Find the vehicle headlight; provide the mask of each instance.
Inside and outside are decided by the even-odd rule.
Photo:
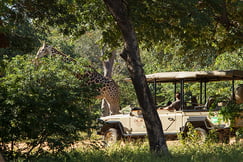
[[[107,122],[99,118],[98,120],[97,118],[97,125],[96,129],[101,129],[103,126],[104,128],[104,126],[106,123]]]
[[[105,121],[99,118],[97,119],[98,123],[99,124],[100,124],[104,125],[105,123]]]

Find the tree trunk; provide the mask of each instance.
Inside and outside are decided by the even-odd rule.
[[[6,48],[10,46],[9,40],[7,38],[6,34],[2,32],[0,32],[0,40],[1,44],[0,42],[0,48]],[[0,26],[4,25],[2,24],[2,20],[0,20]]]
[[[135,32],[131,23],[128,17],[127,4],[122,0],[103,0],[111,13],[115,19],[119,27],[124,39],[124,48],[121,56],[126,62],[129,73],[132,80],[139,103],[142,109],[144,119],[148,135],[150,147],[150,152],[162,153],[166,155],[170,155],[168,150],[163,132],[162,125],[157,112],[155,105],[153,101],[152,96],[147,84],[143,68],[141,63],[138,43],[137,41]]]
[[[116,51],[114,50],[112,51],[110,56],[107,60],[103,61],[104,75],[106,77],[111,79],[112,77],[112,70],[113,66],[116,53]],[[102,55],[104,55],[103,53]]]
[[[103,64],[104,76],[111,79],[112,77],[112,70],[114,62],[116,51],[112,51],[111,55],[107,60],[103,61]],[[102,111],[102,116],[106,116],[110,115],[110,110],[108,105],[105,99],[102,99],[101,109]],[[104,53],[102,50],[102,55],[104,55]]]

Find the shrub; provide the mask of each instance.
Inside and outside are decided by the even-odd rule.
[[[97,88],[94,88],[95,85],[86,85],[84,80],[77,79],[74,74],[82,73],[85,69],[81,67],[84,61],[79,60],[77,64],[71,63],[66,63],[62,60],[58,58],[53,59],[43,58],[38,66],[31,61],[31,57],[26,55],[27,56],[17,56],[11,59],[13,60],[6,59],[4,60],[5,72],[4,77],[0,78],[0,135],[1,149],[10,159],[19,156],[24,156],[28,157],[35,152],[35,156],[43,152],[43,147],[47,146],[54,152],[58,152],[69,146],[74,142],[79,139],[79,135],[81,131],[85,131],[92,127],[92,123],[96,117],[96,111],[91,109],[91,106],[97,93]],[[19,148],[17,147],[19,143],[24,141],[26,144]]]

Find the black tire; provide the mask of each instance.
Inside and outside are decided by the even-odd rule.
[[[198,127],[199,128],[195,128],[195,130],[199,139],[199,142],[205,142],[207,137],[207,131],[205,129]]]
[[[116,143],[119,138],[118,130],[114,128],[111,128],[107,130],[104,135],[104,141],[109,145]]]

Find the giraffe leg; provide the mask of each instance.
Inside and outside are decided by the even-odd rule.
[[[120,111],[120,107],[119,104],[115,103],[111,103],[110,106],[111,115],[120,114],[119,109]]]
[[[110,110],[109,106],[110,108],[110,106],[105,99],[102,99],[101,109],[102,111],[102,116],[109,116],[111,114]]]

